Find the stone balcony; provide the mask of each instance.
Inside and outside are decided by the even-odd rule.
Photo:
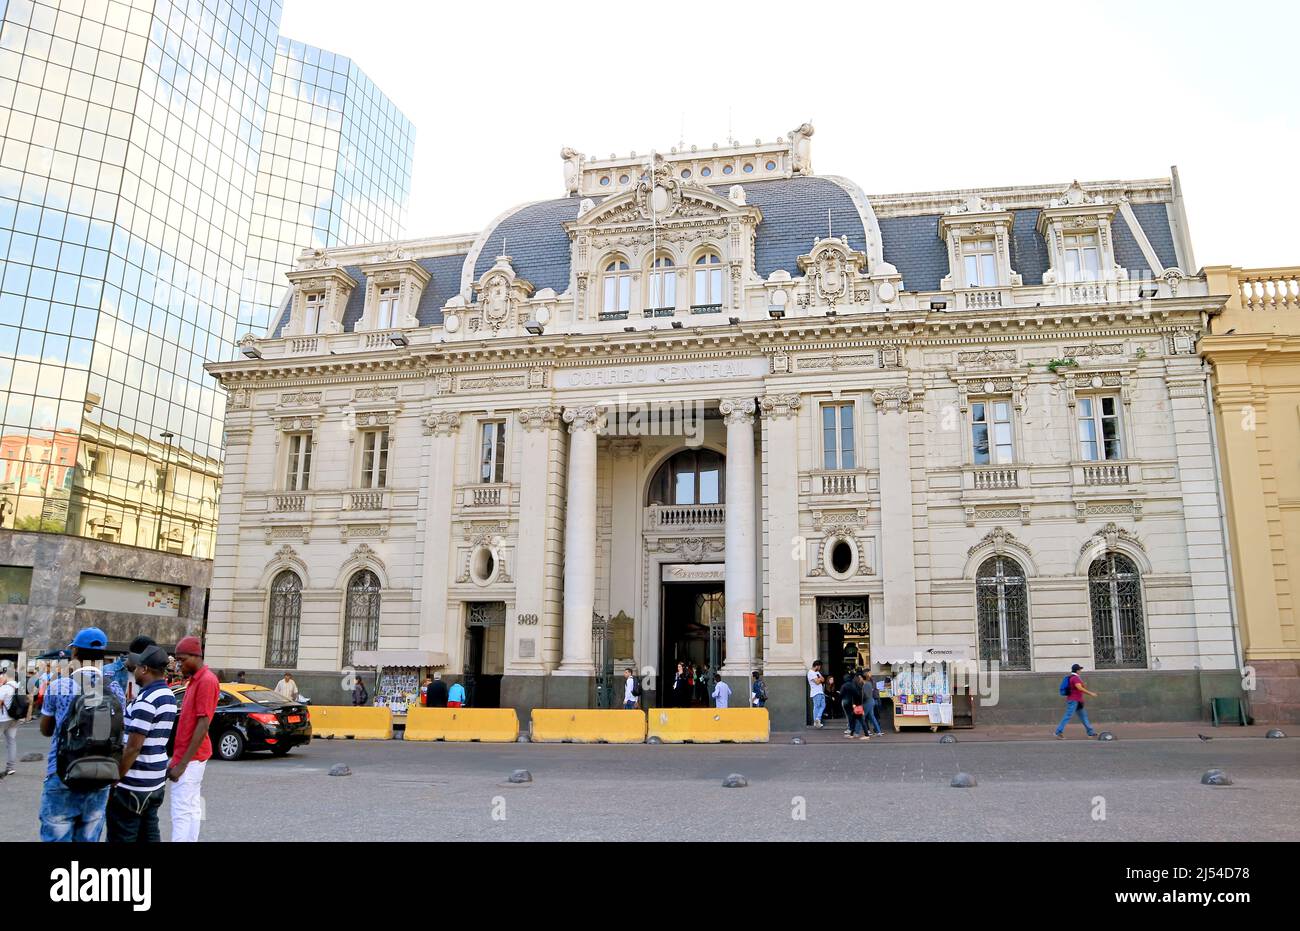
[[[492,514],[508,510],[516,501],[516,488],[510,483],[468,483],[458,487],[456,497],[461,508],[469,512]]]
[[[814,497],[841,498],[865,495],[874,490],[873,471],[865,469],[844,470],[810,470],[800,474],[800,492]]]
[[[1140,485],[1143,481],[1142,462],[1135,460],[1109,460],[1105,461],[1084,461],[1072,463],[1073,483],[1076,489],[1108,491]]]
[[[647,532],[664,533],[707,531],[712,532],[721,531],[725,526],[725,518],[726,508],[724,504],[700,504],[698,505],[651,505],[645,508],[644,526]]]

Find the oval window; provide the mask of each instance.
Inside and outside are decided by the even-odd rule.
[[[607,186],[612,182],[608,176],[602,176],[599,182],[601,186]]]
[[[475,550],[471,562],[471,573],[475,582],[481,584],[486,584],[492,580],[496,567],[496,561],[490,546],[481,546]]]
[[[712,168],[706,166],[701,169],[702,176],[707,177],[711,176],[712,172]]]
[[[619,184],[627,184],[631,178],[626,174],[624,174],[619,177]]]
[[[766,170],[771,171],[776,170],[776,162],[769,160],[765,166]]]
[[[848,574],[852,567],[854,559],[853,549],[846,540],[839,540],[833,545],[830,556],[832,569],[836,573],[842,575]]]
[[[743,171],[746,173],[751,173],[754,171],[754,167],[752,163],[746,163],[743,167]]]
[[[734,167],[731,165],[726,165],[723,169],[723,175],[731,175],[734,171]]]
[[[687,168],[682,170],[681,175],[682,179],[690,178],[692,174],[691,169]]]

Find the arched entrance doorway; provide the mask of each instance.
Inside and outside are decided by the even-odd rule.
[[[712,676],[725,662],[725,617],[722,537],[725,525],[725,455],[715,449],[685,449],[669,457],[655,471],[649,483],[646,501],[651,517],[647,531],[659,551],[672,554],[671,560],[661,560],[658,579],[660,616],[658,704],[666,706],[708,705]],[[685,666],[692,684],[679,682],[676,672],[679,663]]]

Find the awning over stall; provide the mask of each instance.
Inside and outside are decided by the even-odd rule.
[[[873,644],[871,648],[871,660],[879,664],[936,663],[941,662],[964,661],[971,658],[969,648],[963,645],[922,645],[918,644],[887,646]]]
[[[448,659],[446,654],[441,652],[407,649],[409,650],[389,650],[356,651],[353,655],[353,665],[357,667],[372,668],[438,668],[446,666]]]

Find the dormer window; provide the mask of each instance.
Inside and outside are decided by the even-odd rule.
[[[397,319],[398,301],[400,288],[396,286],[379,287],[377,306],[376,325],[377,329],[392,329],[398,326]]]
[[[304,305],[304,320],[303,331],[304,335],[312,335],[321,332],[322,312],[325,306],[325,292],[310,292],[303,295]]]
[[[996,287],[999,283],[994,240],[990,238],[963,240],[961,244],[966,287]]]
[[[1099,280],[1101,266],[1097,232],[1088,233],[1068,234],[1064,235],[1064,270],[1065,280],[1069,282],[1090,281]]]
[[[603,293],[603,314],[625,314],[630,311],[631,277],[629,265],[621,259],[614,259],[607,264],[604,270]]]
[[[720,258],[717,253],[709,251],[699,256],[695,263],[695,269],[693,307],[720,307],[723,303],[723,272]]]
[[[671,256],[660,256],[653,264],[649,279],[649,289],[647,305],[648,309],[670,309],[676,307],[676,271]]]

